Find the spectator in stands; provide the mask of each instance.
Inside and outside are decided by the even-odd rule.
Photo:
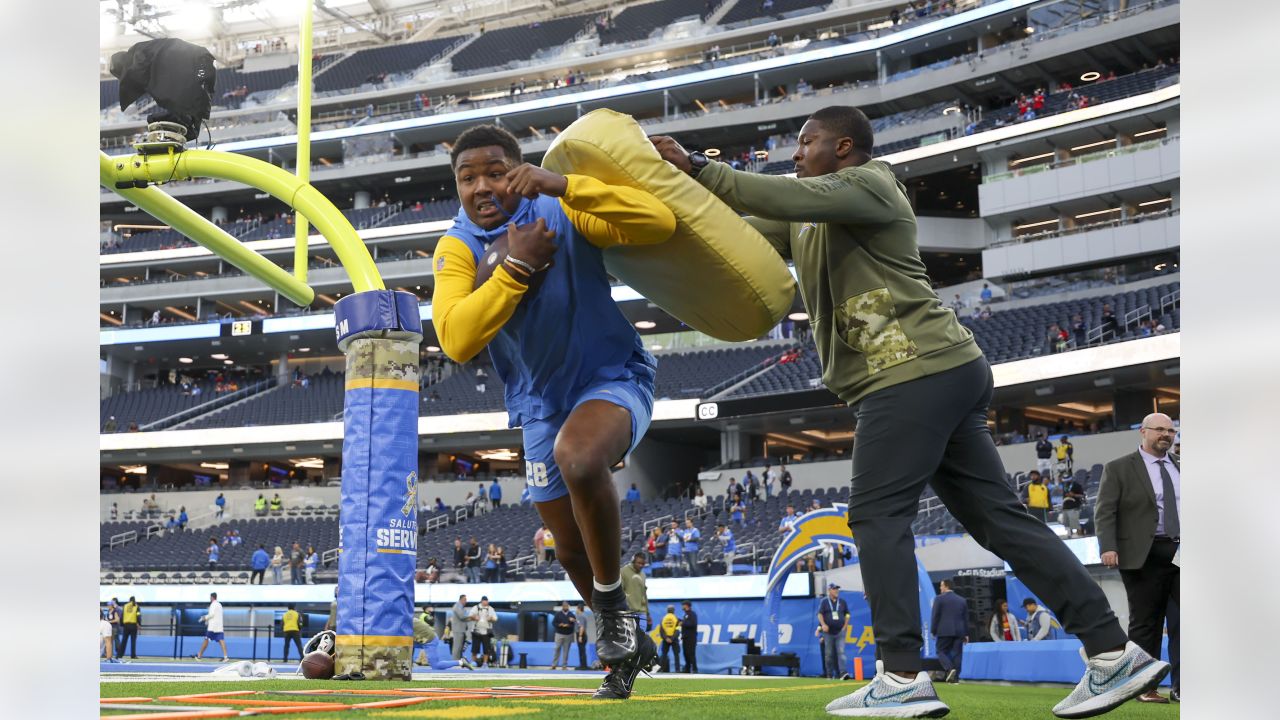
[[[785,514],[781,520],[778,527],[779,533],[784,534],[788,533],[799,519],[793,505],[789,504],[786,507]]]
[[[291,584],[296,585],[304,584],[304,572],[305,556],[299,543],[295,541],[292,545],[289,562]]]
[[[189,520],[187,513],[184,506],[181,506],[177,519],[177,526],[179,530],[185,530],[185,527]]]
[[[287,562],[284,552],[281,546],[275,546],[273,555],[270,562],[270,566],[273,574],[273,584],[283,584],[283,570]]]
[[[982,304],[989,304],[992,300],[993,293],[988,284],[984,282],[980,295],[980,300]]]
[[[448,511],[448,509],[441,498],[437,497],[435,500],[434,512],[439,513],[444,513]]]
[[[116,521],[118,517],[118,504],[115,502],[113,502],[110,508],[109,515],[109,519],[112,521]]]
[[[214,503],[216,507],[215,517],[219,519],[223,517],[226,503],[225,497],[223,493],[219,493]]]
[[[822,509],[821,503],[816,497],[811,499],[811,503],[809,507],[806,512],[810,512]]]
[[[477,392],[482,393],[486,392],[486,382],[488,376],[483,367],[477,367],[475,375],[475,388]]]
[[[764,496],[766,501],[772,497],[776,488],[776,484],[775,475],[768,463],[765,463],[761,476],[764,492]]]
[[[666,614],[662,618],[660,622],[659,633],[661,648],[660,661],[663,672],[672,672],[671,666],[667,662],[668,653],[674,654],[675,665],[674,670],[679,673],[680,667],[679,619],[675,614],[675,605],[668,605]]]
[[[489,496],[482,482],[478,483],[478,484],[475,496],[476,500],[476,506],[477,512],[487,512],[490,508]]]
[[[625,496],[624,500],[629,503],[637,503],[641,501],[641,497],[636,483],[632,483]]]
[[[498,564],[498,557],[496,545],[493,543],[489,543],[486,549],[482,567],[483,569],[483,581],[487,583],[497,582]]]
[[[759,485],[759,481],[749,468],[744,478],[743,483],[747,489],[747,498],[753,502],[758,500],[760,490]]]
[[[506,582],[506,576],[508,565],[505,553],[505,548],[501,545],[497,545],[496,550],[497,576],[497,582],[502,583]]]
[[[1069,475],[1074,472],[1073,460],[1074,452],[1074,447],[1070,441],[1069,436],[1064,434],[1059,438],[1059,443],[1055,449],[1057,464],[1056,470],[1060,474],[1064,472]]]
[[[502,498],[502,490],[496,478],[492,480],[488,493],[489,501],[492,507],[496,509],[500,507]]]
[[[1029,597],[1022,602],[1027,616],[1025,623],[1027,640],[1035,641],[1056,639],[1056,633],[1053,625],[1053,621],[1048,612],[1043,608],[1039,607],[1037,601]]]
[[[556,560],[556,540],[551,530],[549,528],[545,530],[543,539],[544,551],[544,560],[549,564]]]
[[[692,507],[702,513],[707,509],[708,503],[708,499],[700,486],[691,500]]]
[[[455,538],[453,553],[453,567],[460,577],[464,576],[465,568],[465,561],[466,551],[462,544],[461,537]]]
[[[114,415],[108,417],[108,420],[104,424],[103,429],[105,433],[112,433],[116,432],[117,428],[117,423],[116,419]]]
[[[545,538],[547,531],[545,524],[538,527],[540,528],[535,532],[533,539],[533,547],[535,562],[535,566],[544,562],[549,562],[549,560],[544,560]]]
[[[660,527],[654,527],[651,534],[650,543],[653,547],[653,558],[655,562],[664,561],[668,553],[669,539],[667,533]]]
[[[1055,354],[1067,351],[1068,333],[1064,330],[1055,322],[1050,324],[1047,331],[1046,344],[1047,354]]]
[[[469,491],[464,501],[464,506],[467,508],[469,515],[475,515],[479,514],[478,503],[479,503],[479,499],[474,493]]]
[[[988,623],[988,630],[991,640],[995,642],[1016,641],[1022,640],[1022,634],[1018,619],[1009,611],[1008,602],[1005,598],[998,601],[997,608],[993,613]]]
[[[695,526],[692,518],[686,518],[684,528],[681,532],[682,552],[683,560],[689,576],[696,577],[701,575],[700,568],[698,564],[697,555],[699,551],[701,538],[700,530]]]
[[[475,537],[470,538],[465,557],[466,561],[467,582],[471,583],[479,583],[481,580],[480,570],[482,562],[482,551]]]
[[[1068,529],[1068,538],[1083,535],[1080,519],[1080,515],[1086,498],[1083,486],[1069,476],[1065,476],[1062,483],[1063,490],[1062,511],[1062,524]]]
[[[310,585],[314,584],[313,577],[319,562],[319,557],[313,545],[308,545],[304,561],[305,584]]]
[[[901,20],[901,13],[897,8],[891,9],[890,16],[889,16],[892,24],[895,26],[899,24]]]
[[[219,559],[220,549],[216,538],[210,538],[209,543],[205,550],[205,554],[207,555],[207,567],[212,570],[217,564]]]
[[[261,493],[255,501],[254,510],[256,516],[265,516],[267,513],[267,502],[263,495]]]
[[[678,576],[683,566],[683,547],[682,536],[678,530],[676,521],[672,521],[669,527],[665,530],[667,541],[667,560],[664,562],[664,566],[670,569],[672,577]]]
[[[741,484],[737,481],[736,477],[731,476],[727,485],[725,493],[726,497],[726,501],[732,501],[734,495],[744,492]]]
[[[1039,474],[1047,474],[1052,472],[1053,468],[1052,457],[1054,449],[1052,442],[1048,440],[1044,432],[1038,433],[1038,439],[1035,447],[1037,459],[1037,470]]]
[[[570,648],[577,630],[577,616],[571,611],[568,600],[562,600],[561,607],[553,614],[554,644],[553,660],[550,669],[554,671],[560,664],[563,654],[563,669],[568,669]]]
[[[260,544],[251,557],[251,567],[250,584],[254,584],[256,578],[257,584],[262,585],[265,571],[270,564],[270,558],[263,545]]]
[[[733,575],[733,560],[736,549],[736,545],[733,533],[723,522],[717,525],[715,540],[720,544],[723,555],[723,560],[726,569],[724,574],[729,575]]]
[[[767,46],[771,48],[776,48],[782,43],[781,39],[776,32],[771,32],[767,38],[766,41]]]
[[[1049,489],[1040,473],[1033,470],[1030,474],[1030,481],[1024,491],[1024,503],[1031,515],[1046,523],[1049,521],[1050,502]]]
[[[1087,332],[1087,328],[1081,315],[1077,313],[1072,315],[1071,324],[1071,332],[1077,348],[1083,348],[1086,344]]]
[[[745,518],[746,509],[740,493],[735,495],[730,508],[730,520],[739,526],[745,525],[746,516]]]
[[[1110,304],[1104,303],[1101,316],[1102,339],[1103,343],[1118,336],[1119,328],[1119,323]]]
[[[780,461],[780,477],[779,481],[781,492],[784,496],[789,493],[793,482],[792,474],[787,468],[785,464],[785,460]]]

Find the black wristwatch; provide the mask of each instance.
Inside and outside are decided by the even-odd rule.
[[[690,175],[696,179],[699,174],[710,162],[709,158],[701,151],[695,151],[688,154],[688,158],[691,165],[691,170]]]

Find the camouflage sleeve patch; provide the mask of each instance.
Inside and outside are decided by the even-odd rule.
[[[915,358],[917,354],[917,347],[905,334],[897,318],[892,296],[886,288],[880,288],[848,298],[835,308],[836,329],[850,347],[865,355],[869,376]]]

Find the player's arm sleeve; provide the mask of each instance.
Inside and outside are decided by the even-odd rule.
[[[1116,531],[1117,508],[1119,500],[1119,482],[1112,465],[1108,464],[1104,469],[1100,482],[1099,491],[1094,512],[1094,518],[1100,553],[1118,551]]]
[[[897,219],[900,214],[898,199],[893,196],[901,194],[896,183],[867,168],[857,167],[813,178],[798,178],[764,175],[734,170],[724,163],[714,162],[705,167],[696,180],[735,210],[754,216],[793,222],[832,222],[858,224],[884,224]]]
[[[517,281],[502,267],[497,268],[487,282],[473,291],[476,274],[476,263],[471,252],[462,241],[450,236],[443,236],[437,244],[435,282],[432,304],[432,320],[444,352],[457,363],[466,362],[475,357],[490,341],[510,318],[528,287]]]
[[[676,227],[676,220],[672,211],[650,193],[630,187],[609,185],[594,178],[567,174],[568,186],[565,194],[561,199],[561,205],[572,223],[593,245],[603,248],[619,245],[646,245],[662,243],[670,238]]]

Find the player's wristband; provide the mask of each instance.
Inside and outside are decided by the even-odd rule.
[[[527,279],[531,277],[531,273],[523,267],[521,267],[522,263],[513,262],[511,258],[507,258],[504,262],[506,269],[521,278]]]
[[[544,268],[536,268],[528,263],[508,255],[506,258],[506,262],[510,262],[517,267],[522,269],[530,276]]]

